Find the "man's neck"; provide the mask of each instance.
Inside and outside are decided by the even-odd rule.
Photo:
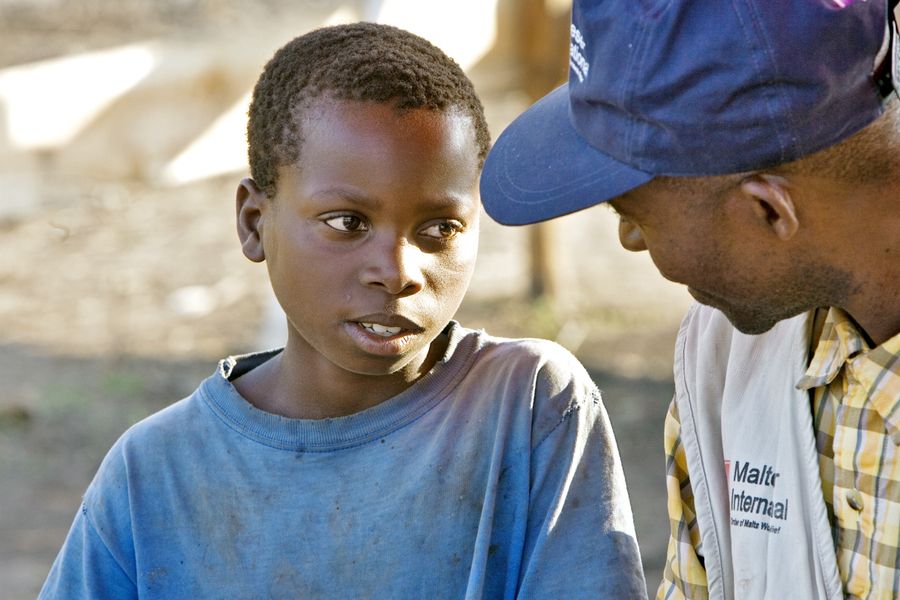
[[[809,207],[817,223],[817,251],[828,263],[852,275],[852,285],[848,288],[832,290],[833,304],[845,310],[856,322],[874,348],[900,333],[900,209],[896,199],[900,196],[900,183],[893,186],[887,183],[873,184],[867,186],[836,183],[833,179],[809,186]]]
[[[872,347],[878,346],[900,333],[900,289],[885,280],[882,293],[857,294],[853,296],[846,306],[841,307],[854,319],[863,335]],[[894,273],[895,281],[900,274]]]

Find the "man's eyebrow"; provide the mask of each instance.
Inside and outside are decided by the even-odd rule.
[[[612,200],[610,200],[603,203],[610,210],[615,214],[619,216],[622,216],[622,212],[614,205]]]

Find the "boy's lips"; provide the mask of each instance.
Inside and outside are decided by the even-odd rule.
[[[425,331],[423,327],[407,318],[398,315],[376,314],[369,314],[345,322],[347,331],[361,349],[369,353],[387,356],[402,354],[407,350],[415,337]]]
[[[367,326],[373,325],[382,328],[386,328],[394,330],[418,333],[424,330],[422,327],[413,321],[401,315],[395,314],[371,314],[351,319],[352,322]]]
[[[360,322],[359,324],[369,331],[383,337],[390,337],[398,334],[402,331],[402,327],[393,327],[385,326],[375,323]]]

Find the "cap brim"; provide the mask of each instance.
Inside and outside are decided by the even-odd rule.
[[[577,133],[571,122],[567,85],[563,85],[543,98],[514,120],[497,139],[486,160],[480,184],[482,202],[488,214],[502,225],[521,225],[538,222],[581,210],[616,197],[652,179],[653,175],[635,169],[600,152]]]

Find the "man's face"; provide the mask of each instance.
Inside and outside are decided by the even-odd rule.
[[[474,267],[478,242],[479,201],[477,187],[479,171],[472,120],[457,113],[417,109],[401,112],[386,104],[322,99],[311,112],[316,116],[304,124],[300,164],[278,168],[278,191],[262,217],[261,232],[269,274],[276,295],[288,318],[290,340],[308,360],[307,367],[339,377],[346,372],[374,376],[415,372],[425,363],[431,342],[439,335],[461,303]]]
[[[827,304],[826,289],[830,272],[793,246],[780,242],[767,227],[762,207],[752,207],[752,201],[741,197],[740,181],[731,179],[721,185],[669,186],[653,181],[611,201],[610,205],[620,216],[619,237],[624,248],[634,251],[648,250],[654,263],[665,278],[686,285],[690,294],[698,301],[721,310],[738,330],[751,334],[764,333],[779,321],[815,307]]]

